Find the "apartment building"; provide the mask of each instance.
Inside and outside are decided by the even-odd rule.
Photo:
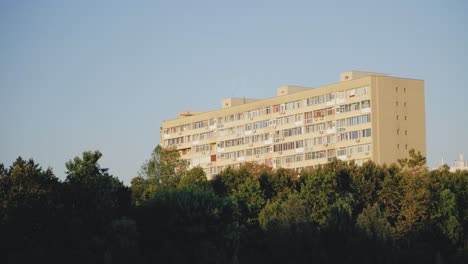
[[[160,142],[162,146],[176,148],[191,167],[201,166],[209,178],[230,166],[235,168],[246,162],[255,162],[275,168],[286,168],[299,169],[326,163],[335,158],[346,161],[354,160],[358,165],[370,159],[379,164],[396,162],[400,158],[407,157],[409,149],[414,149],[426,156],[424,81],[406,78],[392,77],[385,74],[355,71],[340,74],[340,82],[316,88],[285,86],[278,88],[276,97],[262,100],[239,98],[222,99],[222,109],[208,112],[180,112],[177,119],[162,122]]]

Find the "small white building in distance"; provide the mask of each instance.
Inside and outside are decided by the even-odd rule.
[[[463,154],[460,154],[459,156],[459,160],[455,160],[452,167],[450,167],[450,171],[453,172],[457,171],[458,170],[468,170],[468,161],[464,160],[464,158]]]

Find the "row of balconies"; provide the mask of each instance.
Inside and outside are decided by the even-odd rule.
[[[304,133],[291,136],[287,136],[293,138],[308,135],[321,134],[319,135],[328,134],[335,134],[338,132],[344,132],[346,131],[346,127],[341,127],[337,129],[338,128],[334,127],[329,129],[323,130],[315,131],[311,133],[305,133],[303,128],[303,132]],[[179,149],[180,148],[184,146],[194,145],[209,144],[213,144],[217,142],[219,142],[220,137],[217,137],[213,138],[181,143],[180,143],[176,145]],[[231,146],[229,147],[243,146],[249,144],[247,145],[252,146],[255,144],[262,142],[266,145],[277,143],[284,141],[285,141],[286,137],[282,137],[278,138],[273,138],[269,140],[265,140],[251,143],[242,144],[242,145]],[[365,123],[367,124],[362,124],[354,126],[353,127],[365,126],[371,123]],[[249,133],[243,133],[246,135],[252,135]],[[273,135],[273,132],[270,132],[270,135]],[[228,136],[232,138],[232,135]],[[255,131],[256,132],[257,131],[253,130],[252,133]]]
[[[257,154],[256,155],[274,154],[281,155],[290,155],[299,153],[303,153],[312,151],[327,150],[330,146],[335,148],[340,147],[349,147],[354,145],[357,143],[370,143],[372,138],[368,138],[364,138],[363,140],[359,139],[348,141],[330,143],[320,144],[322,145],[307,146],[285,150],[278,151],[274,152],[272,148],[269,153]],[[224,152],[224,148],[218,148],[217,150],[213,150],[187,153],[186,155],[193,155],[197,156],[204,155],[214,155],[219,154]],[[239,148],[240,150],[243,148]],[[368,154],[366,151],[366,155]]]
[[[211,161],[207,163],[203,163],[197,164],[207,167],[214,166],[212,165],[220,166],[232,164],[232,162],[252,162],[263,159],[268,158],[272,160],[273,165],[276,165],[275,157],[265,157],[265,154],[257,154],[249,156],[243,156],[239,157],[220,160],[215,161]],[[310,159],[304,159],[300,161],[287,163],[283,164],[287,167],[290,167],[292,163],[309,163],[315,161],[325,160],[328,162],[336,158],[340,160],[349,160],[354,157],[359,158],[370,158],[370,152],[362,152],[358,153],[336,156],[328,156],[320,158]]]
[[[192,144],[200,144],[198,143],[193,143],[193,142],[208,141],[206,142],[220,141],[217,139],[222,138],[227,138],[235,136],[240,136],[244,135],[246,136],[256,134],[261,132],[256,129],[251,129],[253,130],[247,130],[242,133],[238,133],[225,135],[221,136],[216,136],[212,138],[193,141],[192,140]],[[289,124],[281,125],[281,130],[284,130],[290,128],[296,127],[303,126],[305,132],[305,127],[302,121],[301,121]],[[336,125],[335,127],[324,130],[320,130],[316,132],[312,132],[315,133],[323,134],[325,133],[329,134],[336,133]],[[275,129],[278,127],[275,123],[274,125],[267,127],[261,128],[258,130],[265,130],[260,133],[264,133],[272,130],[270,129]],[[341,127],[339,132],[346,131],[346,127]],[[190,142],[185,142],[183,143],[176,144],[179,145],[188,143]],[[168,139],[167,135],[164,135],[164,139]],[[334,120],[325,120],[328,121],[336,121]]]
[[[269,116],[270,118],[263,120],[271,120],[272,118],[271,117],[277,115],[277,116],[281,115],[285,115],[286,113],[291,114],[296,114],[308,112],[304,109],[308,107],[313,107],[311,106],[306,106],[297,109],[289,110],[283,110],[279,112],[268,114],[270,115],[263,115],[259,117],[262,117]],[[213,129],[222,128],[227,126],[227,124],[215,124],[213,125],[208,125],[202,128],[194,129],[189,129],[188,131],[210,130]],[[349,111],[351,112],[341,113],[336,113],[332,115],[323,116],[319,117],[314,117],[314,121],[324,120],[324,118],[332,116],[341,115],[342,115],[355,112],[356,111]],[[231,123],[235,126],[235,124],[243,123],[247,120],[254,120],[258,118],[258,117],[252,118],[254,117],[251,117],[247,119],[230,122]],[[361,101],[367,98],[358,97],[357,100],[350,100],[349,103],[352,103]],[[361,112],[366,113],[370,112],[370,108],[363,108]],[[176,132],[178,136],[185,134],[185,132],[187,130]],[[164,134],[163,138],[170,138],[172,134]],[[340,104],[344,104],[344,100],[343,102],[340,102]],[[315,109],[318,110],[320,109]]]

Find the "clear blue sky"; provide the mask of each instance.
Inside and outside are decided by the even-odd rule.
[[[437,165],[442,157],[451,162],[461,152],[468,153],[468,119],[467,115],[468,83],[468,6],[467,1],[185,1],[4,1],[0,1],[0,162],[8,166],[20,155],[24,158],[33,158],[44,167],[51,166],[60,178],[65,179],[65,162],[87,150],[100,150],[103,154],[101,165],[128,184],[159,141],[159,128],[162,121],[174,118],[179,110],[213,110],[219,108],[221,99],[230,96],[259,98],[273,97],[278,86],[286,84],[316,86],[337,82],[340,72],[350,70],[372,71],[425,80],[428,160],[431,167]]]

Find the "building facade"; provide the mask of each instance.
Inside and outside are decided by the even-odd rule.
[[[340,82],[316,88],[285,86],[278,88],[277,97],[261,100],[238,98],[222,99],[222,109],[208,112],[181,112],[178,119],[163,121],[160,142],[162,146],[176,148],[191,167],[201,166],[209,178],[230,166],[237,167],[246,162],[255,162],[275,168],[286,168],[299,169],[326,163],[335,158],[346,161],[354,160],[358,165],[370,159],[379,164],[396,162],[400,158],[407,157],[411,148],[426,154],[424,81],[412,79],[393,77],[377,73],[352,71],[340,74]]]
[[[468,170],[468,161],[466,160],[464,160],[464,156],[463,154],[459,154],[459,159],[454,161],[452,167],[450,167],[450,171],[452,172],[456,172],[458,170]]]

